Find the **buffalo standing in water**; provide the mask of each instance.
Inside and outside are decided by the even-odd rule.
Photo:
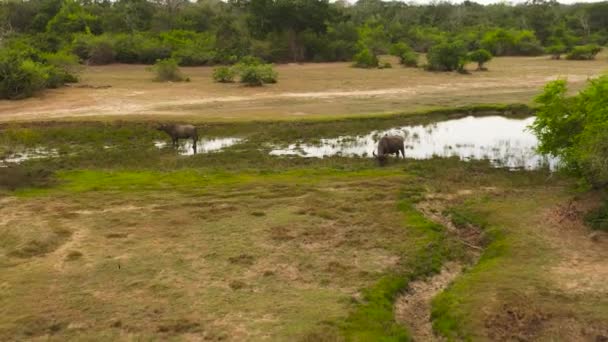
[[[378,144],[377,150],[378,154],[373,152],[373,156],[377,159],[380,165],[384,165],[387,161],[388,155],[392,154],[396,154],[397,157],[399,157],[399,151],[405,159],[405,152],[404,138],[400,136],[390,136],[386,135],[381,138]]]
[[[194,153],[196,153],[197,147],[198,135],[196,127],[192,125],[166,124],[161,124],[157,129],[166,133],[171,137],[173,146],[177,148],[179,139],[185,139],[192,138],[193,142],[193,147]]]

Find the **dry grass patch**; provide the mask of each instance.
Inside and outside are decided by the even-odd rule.
[[[364,182],[334,177],[303,188],[289,182],[231,185],[207,192],[201,200],[177,191],[121,193],[121,201],[114,201],[112,192],[80,192],[77,202],[69,195],[25,198],[6,203],[1,210],[20,214],[0,224],[0,234],[6,235],[17,221],[20,226],[31,227],[28,234],[38,235],[53,221],[74,231],[73,238],[48,230],[49,236],[60,236],[64,244],[71,240],[61,251],[48,250],[31,263],[14,263],[19,258],[8,253],[28,241],[26,237],[20,237],[2,250],[2,259],[14,264],[1,270],[12,290],[3,298],[0,338],[50,335],[60,339],[79,337],[115,337],[125,333],[144,339],[160,334],[167,337],[208,336],[247,340],[303,338],[325,320],[339,319],[346,316],[353,296],[376,280],[379,273],[391,269],[408,241],[401,226],[401,214],[395,205],[399,190],[386,187],[404,177],[395,176],[387,178],[373,178]],[[41,325],[36,320],[50,310],[56,313],[52,320]],[[55,215],[58,208],[76,213],[72,215]],[[23,331],[24,326],[39,326],[38,331]],[[23,302],[38,302],[36,306],[22,307]],[[45,285],[50,280],[54,286]]]
[[[299,119],[305,117],[349,116],[360,114],[412,111],[430,108],[490,103],[528,103],[547,81],[560,77],[567,78],[576,91],[587,78],[605,72],[605,54],[594,61],[551,61],[546,57],[497,57],[488,64],[489,72],[462,75],[455,73],[432,73],[412,68],[397,68],[381,70],[364,70],[350,67],[350,63],[322,63],[298,65],[281,65],[276,68],[282,80],[278,84],[261,89],[214,83],[211,78],[212,67],[183,68],[193,82],[185,84],[162,84],[150,82],[145,66],[131,65],[116,65],[87,67],[81,77],[84,84],[112,86],[105,89],[62,88],[46,92],[43,100],[34,98],[17,102],[0,100],[0,112],[4,113],[0,120],[36,120],[42,118],[120,116],[146,117],[164,115],[205,121],[212,120],[227,121],[261,119]]]

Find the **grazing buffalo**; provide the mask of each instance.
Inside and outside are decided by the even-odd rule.
[[[173,146],[177,147],[179,139],[183,139],[192,138],[193,142],[193,149],[196,154],[198,135],[196,127],[192,125],[168,124],[161,124],[157,129],[166,133],[171,137]]]
[[[404,138],[400,136],[390,136],[386,135],[381,138],[378,144],[377,150],[378,154],[373,152],[373,156],[377,159],[381,166],[387,161],[388,155],[392,154],[396,154],[397,157],[399,157],[399,151],[405,159],[405,152]]]

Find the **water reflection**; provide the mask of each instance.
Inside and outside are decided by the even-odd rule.
[[[527,128],[535,118],[515,119],[498,116],[476,117],[470,116],[464,118],[423,125],[404,126],[384,131],[373,131],[366,135],[360,136],[342,136],[337,138],[323,139],[317,144],[292,144],[284,148],[273,149],[269,154],[276,155],[293,155],[305,157],[348,156],[370,157],[377,145],[378,140],[386,134],[400,135],[405,138],[406,150],[406,157],[417,159],[426,159],[434,157],[449,157],[456,156],[463,160],[477,160],[488,159],[494,166],[499,167],[534,169],[547,166],[554,170],[557,166],[557,160],[538,155],[535,150],[538,143],[537,139]]]
[[[223,138],[204,138],[197,141],[196,148],[196,153],[208,153],[218,151],[236,144],[244,140],[242,138],[228,137]],[[192,140],[180,140],[178,147],[178,153],[181,155],[193,155],[194,153],[193,144]],[[165,141],[160,140],[153,143],[158,148],[164,148],[171,144]]]

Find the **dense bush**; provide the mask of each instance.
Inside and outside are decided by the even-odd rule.
[[[594,80],[591,80],[586,88],[574,97],[567,97],[566,81],[560,80],[549,83],[536,101],[540,106],[537,111],[537,116],[532,126],[533,131],[537,136],[540,143],[538,148],[540,152],[560,157],[566,169],[580,176],[590,184],[596,187],[605,187],[608,183],[608,76],[604,76]]]
[[[90,40],[89,51],[88,63],[92,65],[103,65],[110,64],[115,62],[115,55],[114,48],[112,42],[108,37],[100,36]]]
[[[169,82],[167,81],[175,82],[188,81],[189,79],[182,74],[179,68],[177,61],[173,59],[169,58],[170,59],[158,60],[151,69],[156,75],[155,80],[162,82]]]
[[[235,68],[226,66],[221,66],[215,69],[214,69],[212,77],[215,82],[224,83],[229,83],[233,82],[237,72],[236,72]]]
[[[402,65],[410,67],[417,67],[418,63],[418,56],[410,46],[402,42],[391,45],[389,52],[390,54],[395,56],[399,58]]]
[[[596,55],[601,51],[601,47],[597,45],[593,44],[588,44],[590,45],[576,46],[567,54],[566,58],[570,60],[591,60],[595,59]]]
[[[532,31],[524,30],[515,30],[498,29],[486,32],[480,42],[480,46],[496,56],[517,55],[531,56],[540,55],[544,52],[544,49]]]
[[[238,70],[240,77],[240,82],[248,86],[260,86],[266,83],[276,83],[278,75],[277,73],[270,64],[250,64],[246,65],[241,65]]]
[[[39,52],[31,49],[18,51],[10,49],[5,49],[0,54],[0,98],[5,99],[19,99],[31,96],[37,92],[46,88],[55,88],[63,85],[66,83],[77,81],[75,73],[74,63],[77,57],[62,53],[53,54],[49,53],[45,54]]]
[[[478,63],[477,71],[478,70],[488,70],[483,65],[492,59],[492,54],[488,51],[484,49],[478,49],[468,54],[468,60]]]
[[[231,67],[223,66],[215,69],[212,78],[217,82],[226,83],[233,82],[235,76],[239,75],[240,82],[248,86],[261,86],[265,84],[277,83],[278,75],[271,64],[266,64],[259,58],[252,56],[245,56],[238,63]]]
[[[467,51],[463,41],[455,41],[453,42],[446,42],[435,45],[429,51],[427,55],[428,62],[427,69],[434,71],[464,71],[464,66],[467,60]]]
[[[567,51],[567,47],[564,45],[560,43],[549,46],[545,49],[546,53],[550,54],[552,59],[556,59],[557,60],[561,59],[561,55]]]
[[[360,68],[374,68],[378,67],[379,62],[377,57],[370,49],[366,48],[358,52],[354,57],[354,62],[353,66]]]

